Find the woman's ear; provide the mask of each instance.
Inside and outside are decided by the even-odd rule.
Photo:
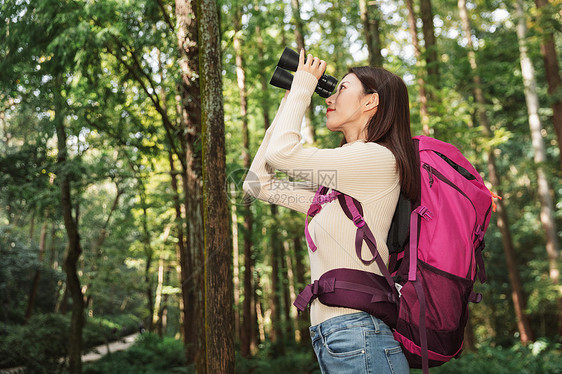
[[[370,97],[365,104],[365,108],[364,109],[365,111],[369,111],[375,109],[379,104],[379,97],[378,93],[372,93],[374,94],[370,94]]]

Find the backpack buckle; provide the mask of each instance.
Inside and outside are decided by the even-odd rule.
[[[485,232],[484,232],[480,226],[477,226],[477,227],[475,231],[475,235],[478,240],[482,243],[483,241]]]
[[[419,206],[419,207],[415,209],[415,212],[427,221],[429,221],[433,218],[433,214],[432,213],[427,207],[423,206]]]
[[[359,228],[363,227],[365,224],[365,222],[362,216],[358,216],[353,219],[353,221],[356,227]]]
[[[394,285],[397,291],[399,298],[402,296],[401,291],[401,290],[403,286],[401,284],[397,283],[394,284]]]

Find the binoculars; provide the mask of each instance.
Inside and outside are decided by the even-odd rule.
[[[298,66],[299,58],[299,54],[293,50],[286,47],[281,56],[270,81],[270,84],[276,87],[288,90],[290,90],[293,78],[293,75],[288,71],[296,71]],[[330,97],[338,82],[337,78],[327,75],[322,75],[315,90],[315,92],[324,98]]]

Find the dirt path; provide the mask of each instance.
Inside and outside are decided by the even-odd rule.
[[[109,352],[112,353],[118,351],[124,350],[130,347],[134,342],[139,334],[140,333],[137,333],[127,336],[126,336],[115,342],[109,343]],[[82,362],[84,363],[94,361],[100,359],[108,353],[108,346],[104,344],[93,348],[90,352],[82,356]]]

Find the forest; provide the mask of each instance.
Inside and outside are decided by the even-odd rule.
[[[440,373],[562,373],[562,289],[560,247],[562,232],[562,83],[559,64],[562,54],[562,0],[279,0],[0,0],[0,373],[320,373],[310,342],[308,313],[298,313],[291,303],[310,279],[308,248],[303,232],[305,215],[249,198],[241,190],[245,175],[285,92],[268,83],[284,48],[303,49],[327,61],[326,73],[340,80],[351,66],[381,66],[403,78],[409,91],[413,135],[428,135],[456,145],[481,174],[488,188],[499,197],[486,236],[484,255],[488,281],[475,287],[484,300],[471,306],[462,357],[430,371]],[[338,148],[342,137],[325,128],[326,100],[315,94],[301,126],[304,146]],[[132,347],[91,362],[82,362],[83,353],[141,331]]]

